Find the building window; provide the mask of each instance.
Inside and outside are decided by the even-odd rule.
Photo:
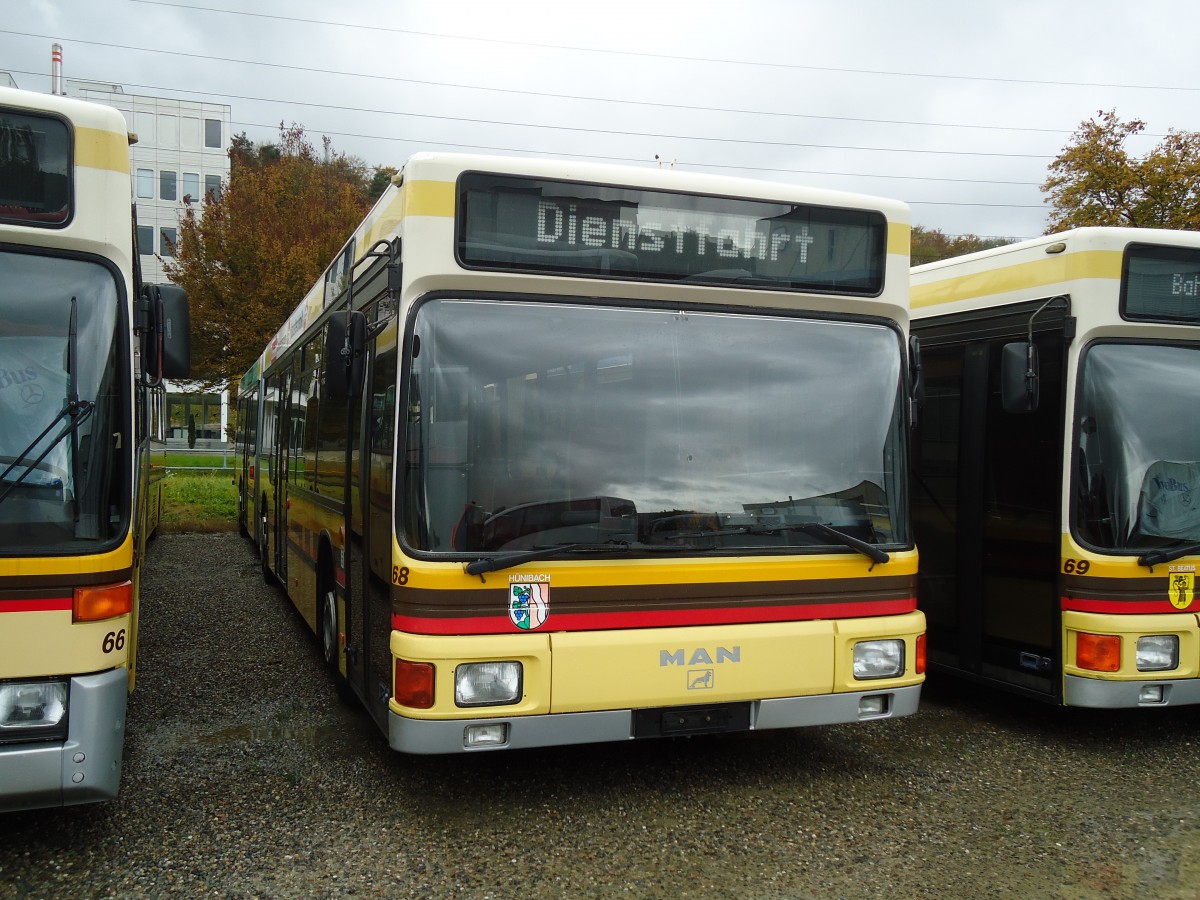
[[[160,227],[160,242],[161,246],[160,251],[161,255],[165,257],[176,257],[177,236],[177,232],[176,228],[170,227]]]
[[[153,226],[137,226],[137,242],[139,254],[145,256],[152,256],[154,252],[153,243]]]
[[[222,191],[222,179],[220,175],[205,175],[205,199],[219,199]]]
[[[182,176],[182,183],[183,199],[187,202],[198,202],[202,199],[200,195],[200,177],[198,173],[192,173],[184,172]]]
[[[159,115],[158,120],[158,146],[168,148],[174,148],[178,146],[178,118],[173,115]]]
[[[152,169],[138,168],[137,171],[136,194],[137,198],[152,199],[154,195],[154,173]]]
[[[138,142],[141,147],[151,147],[156,145],[155,115],[151,112],[145,112],[137,111],[135,115],[135,127],[138,138]]]
[[[222,125],[221,120],[215,119],[205,119],[204,125],[205,135],[205,148],[222,148]]]
[[[166,437],[179,445],[186,441],[189,447],[195,447],[198,441],[207,442],[224,442],[226,438],[222,431],[222,396],[218,394],[168,394],[167,399],[168,420]]]
[[[194,117],[181,117],[180,122],[180,144],[183,149],[193,149],[200,147],[199,128],[199,119]]]
[[[177,173],[173,171],[164,171],[160,171],[160,184],[159,199],[173,201],[177,200]]]

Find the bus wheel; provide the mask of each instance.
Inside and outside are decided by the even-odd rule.
[[[321,628],[321,645],[324,662],[335,674],[337,670],[337,614],[336,593],[333,588],[328,588],[323,592],[322,605]]]
[[[357,700],[347,679],[343,676],[338,667],[339,660],[337,595],[330,576],[326,575],[321,580],[318,627],[323,661],[334,683],[335,689],[340,700],[345,703],[352,704]]]
[[[264,515],[260,522],[258,538],[258,546],[262,573],[264,580],[267,584],[273,584],[274,578],[268,560],[267,523],[266,517]]]

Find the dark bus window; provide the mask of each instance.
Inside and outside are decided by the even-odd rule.
[[[0,110],[0,220],[35,226],[59,227],[68,223],[71,216],[71,136],[66,123],[56,118],[25,114],[10,110]]]

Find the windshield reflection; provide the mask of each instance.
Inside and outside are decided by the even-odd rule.
[[[416,550],[462,552],[522,549],[571,542],[664,550],[846,547],[818,531],[782,526],[818,522],[870,543],[907,544],[901,449],[899,343],[895,332],[882,326],[770,317],[529,303],[439,300],[421,306],[415,326],[419,350],[408,379],[407,432],[400,531]]]
[[[129,507],[124,470],[117,464],[126,415],[118,364],[117,325],[119,309],[117,286],[112,274],[102,266],[79,260],[0,252],[0,436],[0,553],[53,552],[83,542],[90,545],[123,535]]]
[[[1200,539],[1200,433],[1200,425],[1192,411],[1200,394],[1200,347],[1177,345],[1102,344],[1089,349],[1083,363],[1080,408],[1078,462],[1074,476],[1076,499],[1075,524],[1080,539],[1103,549],[1135,551]]]

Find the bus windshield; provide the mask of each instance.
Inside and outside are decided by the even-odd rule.
[[[117,465],[125,422],[117,334],[119,311],[118,285],[110,270],[94,262],[0,251],[0,437],[0,554],[13,554],[79,551],[121,536],[129,514],[125,474]]]
[[[852,552],[842,535],[870,544],[906,544],[900,342],[895,331],[882,325],[775,316],[578,305],[546,302],[439,299],[422,304],[416,316],[406,408],[400,417],[407,425],[399,532],[415,551],[462,553],[533,549],[581,542],[585,550],[713,551]]]
[[[1116,552],[1168,547],[1176,543],[1200,541],[1200,502],[1195,493],[1200,487],[1200,425],[1192,413],[1200,388],[1200,346],[1115,344],[1096,345],[1087,351],[1082,370],[1075,522],[1078,537],[1095,547]]]

